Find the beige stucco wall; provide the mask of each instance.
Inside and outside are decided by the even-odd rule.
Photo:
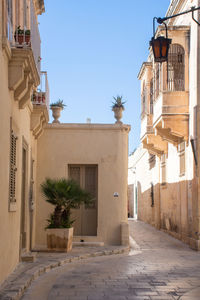
[[[0,8],[0,18],[1,22],[0,31],[0,97],[1,104],[0,117],[0,183],[1,206],[0,213],[0,284],[4,281],[11,272],[15,269],[21,258],[22,253],[21,249],[20,234],[21,206],[22,176],[22,148],[25,142],[27,153],[26,166],[25,197],[25,218],[24,231],[26,234],[26,244],[23,252],[29,252],[31,244],[30,238],[31,234],[29,193],[30,191],[30,173],[31,159],[35,160],[35,163],[33,172],[35,181],[37,157],[37,142],[30,129],[31,123],[31,118],[33,110],[30,96],[26,105],[22,110],[19,106],[19,102],[14,98],[14,90],[9,87],[9,82],[10,76],[17,77],[20,73],[20,63],[16,62],[19,57],[15,57],[16,68],[13,72],[9,72],[9,65],[13,57],[10,45],[6,35],[6,1],[2,1]],[[10,168],[10,138],[11,126],[14,133],[17,137],[16,156],[16,164],[17,168],[16,175],[16,205],[12,205],[12,210],[9,204],[9,190]],[[20,91],[25,94],[27,86]],[[29,73],[29,66],[26,65],[26,72]],[[24,49],[19,49],[19,53],[23,53]],[[21,65],[25,68],[25,63],[21,61]],[[15,8],[15,4],[13,0],[13,12]],[[21,15],[23,15],[23,9],[21,9]],[[1,9],[4,8],[4,13]],[[33,191],[35,189],[33,184]],[[33,218],[34,220],[34,211]]]
[[[46,220],[53,207],[42,198],[40,190],[40,184],[48,177],[53,178],[68,177],[68,164],[98,164],[98,220],[97,237],[92,239],[88,237],[88,240],[102,241],[106,244],[120,244],[121,237],[120,232],[120,223],[127,220],[127,189],[128,145],[128,136],[129,126],[125,125],[77,124],[48,124],[38,142],[37,177],[36,231],[35,234],[35,248],[46,247],[46,233],[44,229],[46,225]],[[120,197],[116,198],[113,197],[114,192],[118,192]]]
[[[1,199],[0,222],[0,245],[1,243],[0,252],[0,282],[2,282],[15,267],[19,261],[20,237],[20,221],[21,199],[21,183],[22,161],[22,147],[23,139],[26,143],[28,153],[27,157],[26,198],[26,217],[27,247],[27,251],[30,246],[28,242],[29,238],[29,207],[28,198],[30,175],[30,154],[32,149],[32,156],[36,161],[36,143],[30,131],[30,116],[31,112],[29,108],[19,110],[18,106],[18,102],[14,100],[13,93],[8,88],[8,60],[6,55],[0,49],[0,68],[2,71],[0,75],[1,105],[4,108],[0,110],[0,135],[1,139],[0,172],[0,183],[1,181],[0,189]],[[12,127],[18,138],[17,141],[17,161],[16,184],[16,210],[12,212],[9,211],[9,181],[10,159],[10,118],[12,118]]]

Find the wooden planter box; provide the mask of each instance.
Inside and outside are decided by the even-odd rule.
[[[73,232],[73,228],[62,228],[57,229],[51,228],[53,229],[48,229],[46,230],[47,234],[47,247],[49,251],[60,252],[66,252],[71,251],[72,247]]]

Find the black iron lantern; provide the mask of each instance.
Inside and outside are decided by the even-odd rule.
[[[172,40],[168,38],[167,26],[163,19],[154,17],[153,22],[153,36],[150,42],[150,46],[151,46],[153,51],[155,62],[160,62],[160,63],[164,62],[168,60],[168,55],[169,47],[171,43]],[[155,21],[156,19],[159,24],[163,24],[165,25],[166,33],[166,37],[162,36],[155,38]]]
[[[168,57],[168,55],[169,47],[171,43],[171,39],[165,38],[164,36],[160,36],[156,39],[153,37],[150,42],[150,46],[151,46],[153,51],[155,62],[159,62],[161,63],[167,61]]]

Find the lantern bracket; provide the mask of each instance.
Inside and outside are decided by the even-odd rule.
[[[154,17],[153,20],[153,37],[155,37],[155,20],[157,20],[158,24],[160,19],[161,18]],[[168,38],[167,24],[163,21],[161,21],[163,22],[159,24],[164,24],[165,25],[166,33],[166,38]]]
[[[200,25],[200,24],[194,17],[194,11],[199,10],[200,10],[200,6],[198,7],[193,6],[190,8],[191,9],[186,11],[170,16],[161,18],[159,17],[160,18],[154,17],[153,20],[153,25],[154,23],[153,28],[154,26],[153,30],[154,36],[155,34],[155,19],[156,19],[158,24],[163,24],[164,22],[165,21],[179,16],[182,15],[189,13],[192,13],[192,18],[198,25],[199,27]]]

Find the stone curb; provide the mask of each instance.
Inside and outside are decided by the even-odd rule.
[[[48,272],[53,269],[60,266],[80,260],[94,257],[103,256],[122,254],[129,253],[130,247],[121,247],[116,249],[108,250],[101,250],[91,253],[87,253],[78,255],[73,257],[61,259],[55,259],[52,261],[48,261],[45,263],[39,262],[41,263],[28,263],[32,264],[32,268],[24,271],[18,271],[19,274],[14,273],[10,275],[7,281],[3,284],[3,288],[0,291],[0,300],[19,300],[23,295],[26,290],[31,284],[31,283],[41,275]],[[27,262],[23,264],[28,264]]]

